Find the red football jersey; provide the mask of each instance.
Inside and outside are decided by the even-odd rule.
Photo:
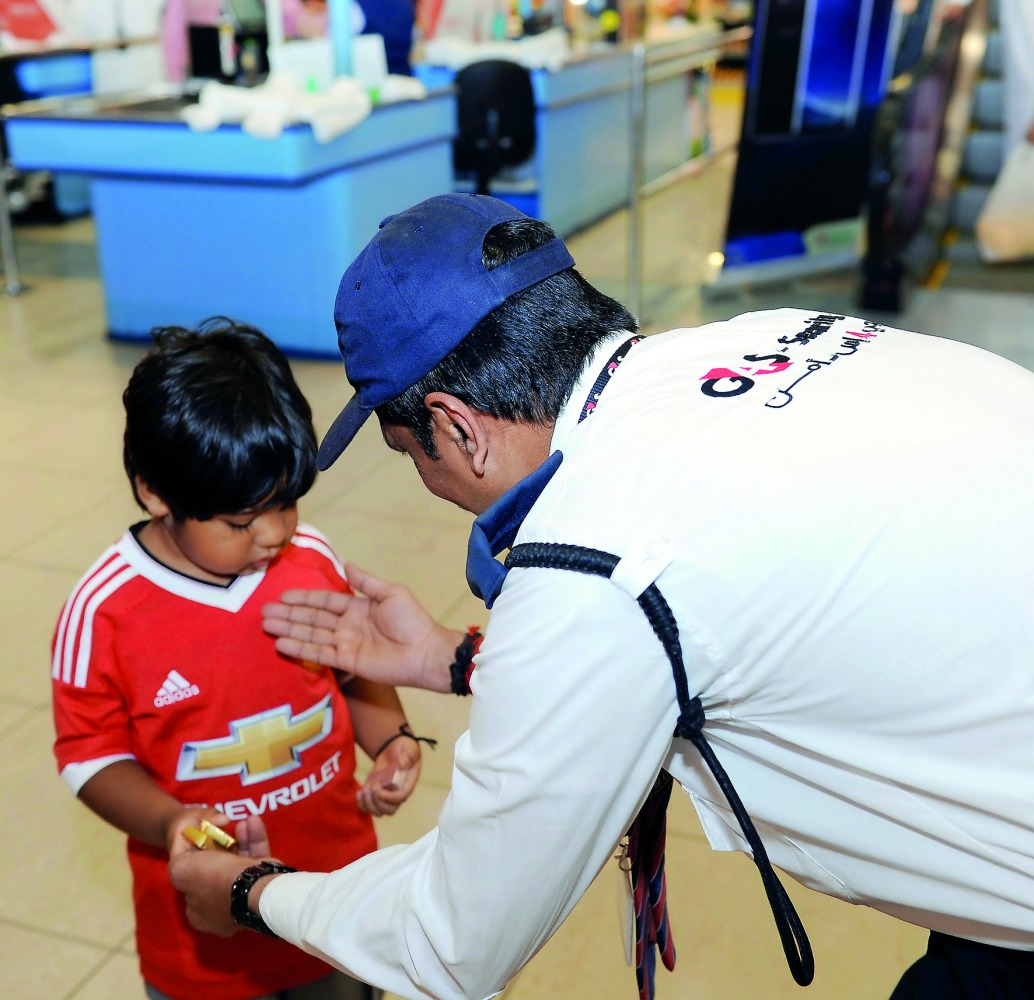
[[[210,804],[235,819],[261,814],[278,858],[303,870],[330,871],[377,848],[372,819],[357,809],[354,735],[346,703],[331,669],[304,665],[280,655],[261,625],[261,608],[289,588],[348,590],[341,565],[326,539],[308,525],[299,525],[294,539],[265,571],[239,577],[225,588],[189,578],[153,560],[129,531],[86,572],[62,611],[54,639],[52,670],[57,763],[75,792],[111,758],[132,758],[145,768],[159,786],[185,804]],[[129,838],[138,945],[143,978],[171,997],[242,1000],[303,984],[329,973],[327,965],[283,942],[244,932],[226,940],[194,931],[186,921],[183,899],[167,879],[167,853]]]

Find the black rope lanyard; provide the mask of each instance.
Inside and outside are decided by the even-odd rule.
[[[814,978],[814,958],[809,939],[797,912],[774,870],[762,841],[729,776],[715,755],[703,732],[706,721],[700,697],[690,695],[677,622],[668,604],[654,582],[638,596],[637,601],[662,645],[671,665],[680,714],[673,735],[691,742],[698,750],[729,804],[752,852],[753,860],[759,871],[791,974],[799,985],[808,986]],[[525,543],[512,548],[505,561],[506,568],[552,568],[610,577],[620,560],[618,556],[597,549],[557,543]],[[633,337],[623,343],[611,357],[598,375],[580,414],[579,423],[593,413],[599,398],[614,372],[640,338]],[[671,777],[662,769],[656,782],[670,784]]]

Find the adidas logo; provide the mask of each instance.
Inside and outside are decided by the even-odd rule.
[[[156,707],[164,707],[200,694],[200,690],[198,686],[189,682],[176,670],[171,670],[155,696],[154,703]]]

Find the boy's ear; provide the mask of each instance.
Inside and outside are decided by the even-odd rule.
[[[171,514],[170,508],[149,486],[138,474],[134,479],[134,486],[137,497],[150,516],[154,518],[161,518]]]

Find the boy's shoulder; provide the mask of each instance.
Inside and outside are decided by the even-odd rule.
[[[69,600],[88,600],[95,604],[124,591],[126,585],[139,576],[131,551],[134,544],[131,530],[127,530],[117,541],[107,547],[81,576],[72,589]]]
[[[327,536],[310,524],[299,521],[289,547],[290,559],[295,563],[314,567],[342,581],[346,579],[343,563]]]

